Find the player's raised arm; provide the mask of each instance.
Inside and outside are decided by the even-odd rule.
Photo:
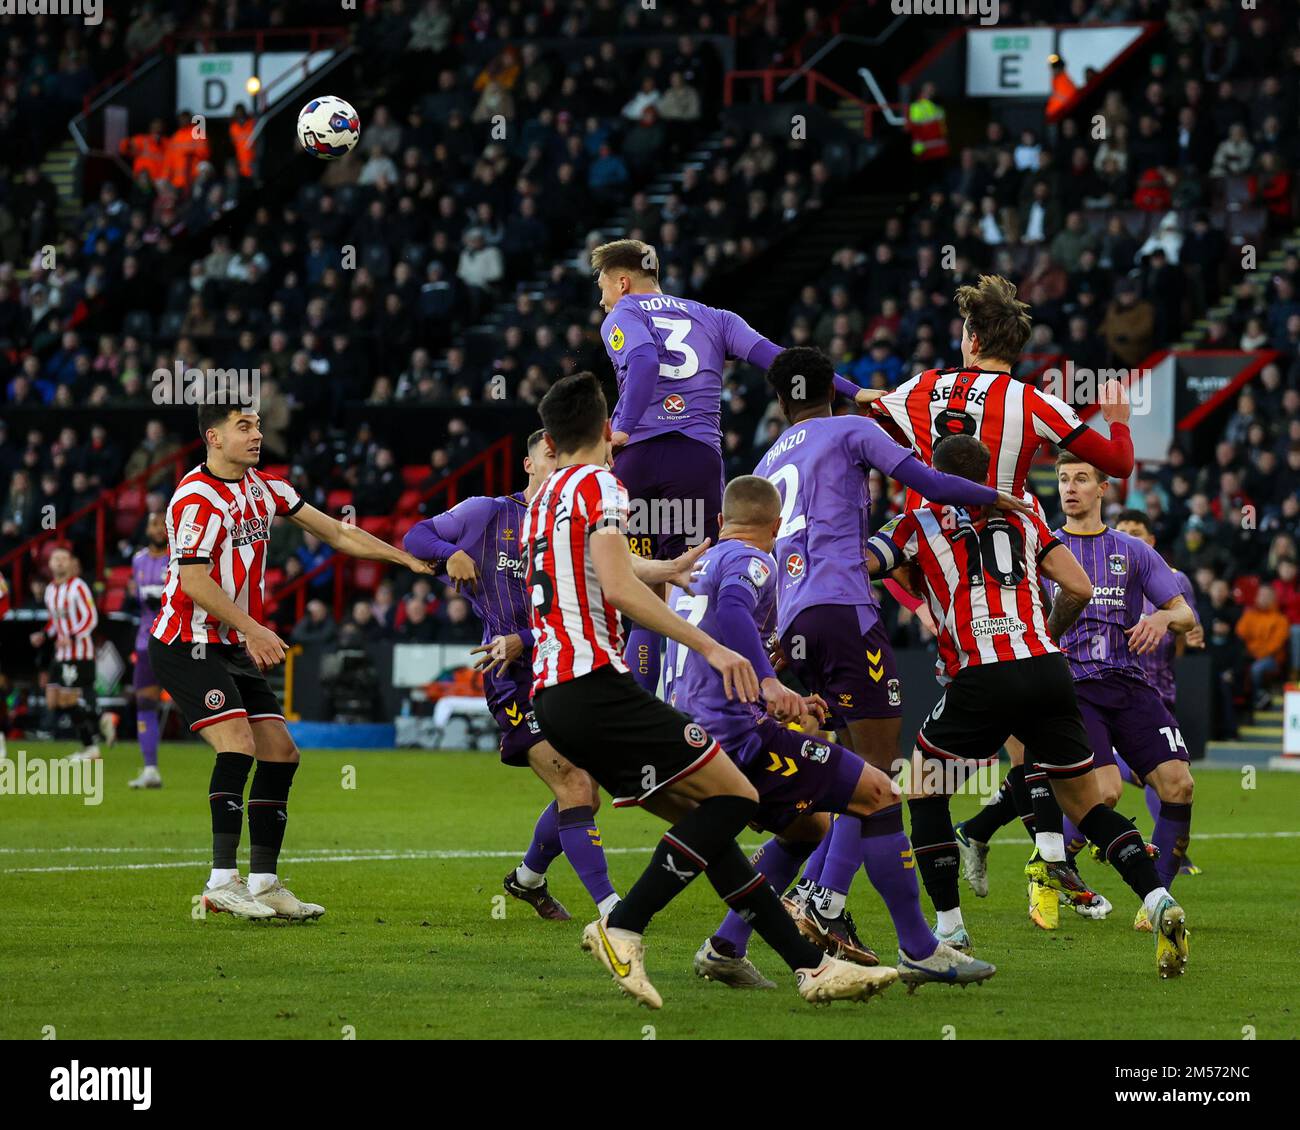
[[[1040,573],[1058,586],[1048,619],[1048,631],[1053,640],[1059,641],[1078,619],[1091,601],[1093,593],[1092,584],[1082,566],[1066,546],[1058,542],[1050,546],[1039,562]]]
[[[755,702],[760,696],[759,680],[750,661],[720,643],[673,612],[635,573],[626,539],[617,529],[610,527],[594,533],[590,540],[591,556],[602,590],[610,603],[644,627],[673,639],[697,652],[722,674],[728,698],[737,697],[746,702]]]
[[[305,503],[289,519],[318,537],[321,541],[342,553],[359,559],[384,561],[404,566],[414,572],[429,574],[435,573],[433,565],[379,539],[360,528],[327,515]]]
[[[1039,434],[1063,447],[1084,462],[1092,464],[1106,475],[1126,479],[1133,471],[1135,458],[1133,445],[1128,426],[1131,410],[1127,393],[1121,383],[1112,379],[1102,386],[1099,397],[1103,416],[1109,427],[1109,439],[1081,422],[1073,409],[1053,395],[1036,390],[1032,399],[1035,429]]]

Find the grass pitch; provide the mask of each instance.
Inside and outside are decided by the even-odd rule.
[[[1152,938],[1130,929],[1136,901],[1114,872],[1084,859],[1083,872],[1117,907],[1108,921],[1091,923],[1063,910],[1061,930],[1044,934],[1028,922],[1022,873],[1028,843],[1017,825],[1004,830],[990,857],[991,896],[975,900],[963,883],[963,903],[978,954],[1000,967],[989,985],[964,991],[934,984],[909,997],[899,985],[871,1004],[814,1009],[797,998],[789,973],[757,938],[750,957],[779,984],[777,991],[742,993],[696,980],[691,955],[721,918],[721,905],[705,881],[698,882],[657,919],[647,937],[649,972],[667,1003],[657,1014],[633,1006],[577,943],[592,906],[563,858],[552,867],[551,887],[574,915],[572,923],[542,923],[523,903],[501,898],[501,878],[520,857],[547,792],[527,771],[505,769],[490,753],[308,751],[295,783],[280,876],[300,896],[326,905],[326,917],[312,925],[258,924],[192,914],[208,868],[208,749],[170,744],[162,749],[163,791],[133,792],[125,784],[139,767],[135,748],[119,743],[105,763],[103,804],[87,807],[78,796],[0,796],[0,1037],[9,1039],[210,1038],[372,1039],[409,1038],[669,1039],[674,1038],[1145,1038],[1290,1039],[1300,1033],[1300,994],[1294,974],[1300,915],[1295,896],[1300,850],[1300,775],[1261,772],[1249,790],[1237,773],[1204,771],[1198,777],[1191,854],[1205,874],[1178,879],[1174,891],[1189,912],[1191,959],[1186,977],[1167,983],[1157,979]],[[615,884],[626,891],[643,866],[662,826],[646,814],[605,809],[600,822]],[[849,900],[864,939],[890,961],[897,945],[880,899],[860,874]],[[1151,823],[1139,792],[1130,789],[1122,806],[1149,835]],[[33,742],[27,758],[63,756],[69,749]],[[979,801],[962,797],[953,812],[965,816]]]

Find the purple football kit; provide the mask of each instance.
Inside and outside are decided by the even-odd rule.
[[[1184,592],[1176,576],[1155,550],[1137,538],[1106,528],[1096,534],[1074,534],[1060,528],[1054,534],[1080,562],[1093,585],[1093,598],[1078,620],[1059,642],[1074,676],[1079,707],[1092,744],[1095,768],[1114,764],[1116,751],[1142,780],[1162,762],[1175,759],[1188,761],[1188,754],[1173,715],[1145,673],[1139,657],[1130,650],[1125,632],[1137,624],[1145,608],[1159,608]],[[1058,587],[1047,581],[1047,590],[1054,598]]]
[[[411,529],[403,542],[407,551],[422,559],[438,561],[441,567],[456,550],[463,550],[473,560],[479,579],[476,585],[466,587],[462,592],[483,624],[483,643],[498,635],[518,634],[525,645],[523,655],[502,671],[484,674],[485,698],[501,731],[501,760],[508,765],[527,766],[529,749],[543,739],[531,705],[531,649],[530,606],[525,582],[526,566],[519,544],[519,533],[527,505],[521,492],[507,496],[470,498],[442,514],[426,520]],[[439,578],[445,583],[451,583],[444,571]]]
[[[869,537],[869,475],[873,468],[941,501],[974,506],[996,501],[996,490],[934,471],[865,417],[849,415],[810,418],[788,428],[765,455],[754,472],[775,484],[782,498],[781,522],[774,551],[779,586],[777,630],[788,663],[805,686],[825,698],[837,729],[850,720],[899,717],[902,711],[900,681],[867,568],[866,543]]]
[[[1176,653],[1176,639],[1174,633],[1167,633],[1155,650],[1138,656],[1138,661],[1149,684],[1154,688],[1171,715],[1175,713],[1176,695],[1174,664]],[[1197,604],[1191,582],[1185,574],[1175,569],[1171,569],[1177,583],[1179,591],[1195,615]],[[1159,609],[1147,598],[1143,603],[1142,614],[1146,616]]]
[[[614,469],[634,502],[629,524],[630,544],[637,555],[667,559],[684,552],[691,534],[695,543],[716,533],[723,479],[721,448],[721,403],[724,365],[729,358],[748,360],[757,352],[770,364],[769,352],[755,348],[769,343],[736,314],[666,294],[629,294],[620,299],[602,322],[601,336],[615,371],[620,396],[611,419],[612,430],[628,433],[628,441],[616,456]],[[660,510],[661,522],[647,521],[653,513],[646,503],[679,501],[681,506],[693,508],[691,514]]]
[[[766,714],[760,705],[727,699],[721,677],[700,654],[670,639],[666,656],[665,681],[669,703],[695,719],[724,749],[760,791],[759,826],[778,833],[806,810],[842,812],[854,793],[864,763],[851,751],[789,729]],[[740,540],[728,539],[708,548],[697,564],[698,579],[692,582],[692,594],[673,589],[669,605],[681,616],[717,640],[740,650],[753,662],[760,680],[774,674],[761,645],[761,629],[771,621],[776,597],[775,565],[770,555]]]
[[[146,549],[140,549],[133,557],[131,563],[132,577],[140,604],[140,621],[134,645],[136,656],[133,677],[134,690],[160,685],[148,657],[148,643],[152,625],[160,609],[170,558],[167,552],[154,556]]]

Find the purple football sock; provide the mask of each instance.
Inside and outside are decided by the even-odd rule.
[[[662,641],[662,636],[641,627],[635,627],[628,632],[624,658],[636,683],[653,695],[657,694],[660,670],[660,648]]]
[[[608,875],[600,834],[591,806],[576,806],[557,813],[558,838],[563,852],[594,902],[598,905],[615,892]]]
[[[856,817],[841,815],[835,821],[828,838],[830,842],[821,874],[820,886],[842,894],[847,894],[855,873],[863,861],[862,822]]]
[[[831,836],[829,832],[822,839],[807,860],[802,873],[802,879],[814,883],[820,883],[821,876],[830,845]]]
[[[1115,762],[1121,776],[1123,782],[1140,786],[1142,782],[1138,779],[1129,765],[1116,752],[1115,757]]]
[[[802,856],[792,853],[775,837],[766,842],[751,859],[756,871],[763,875],[778,894],[782,894],[793,880],[798,871]],[[754,927],[734,911],[729,911],[722,924],[713,936],[716,948],[719,941],[729,944],[733,951],[729,956],[740,957],[746,955],[748,942]]]
[[[1063,835],[1066,853],[1069,859],[1073,859],[1087,844],[1087,839],[1071,820],[1067,817],[1063,817]]]
[[[938,944],[927,923],[919,901],[919,890],[910,842],[903,829],[901,802],[859,821],[862,831],[863,865],[869,879],[884,901],[898,935],[900,947],[910,958],[918,960],[930,957]]]
[[[558,824],[557,803],[553,801],[540,815],[536,823],[532,841],[523,859],[523,865],[538,874],[545,874],[551,862],[561,854],[562,848]]]
[[[1191,804],[1161,803],[1156,819],[1152,841],[1161,853],[1155,862],[1157,876],[1161,884],[1167,888],[1171,887],[1187,854],[1190,838]]]
[[[137,709],[138,717],[137,721],[140,746],[145,767],[156,767],[159,742],[158,716],[156,706],[150,705],[139,705]]]

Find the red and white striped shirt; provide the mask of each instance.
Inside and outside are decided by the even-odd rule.
[[[1060,544],[1037,514],[1007,513],[975,521],[961,508],[930,504],[894,518],[867,542],[887,572],[907,560],[914,560],[924,576],[927,602],[939,628],[939,661],[950,678],[964,667],[1029,658],[1059,652],[1048,633],[1038,565],[1049,550]]]
[[[558,469],[544,482],[528,508],[519,540],[527,560],[533,634],[533,692],[577,678],[607,666],[624,673],[621,613],[605,598],[589,550],[589,537],[604,530],[627,536],[629,503],[627,490],[611,471],[595,465],[578,465]]]
[[[260,624],[263,616],[265,557],[272,520],[277,514],[288,516],[300,509],[304,502],[288,480],[250,467],[238,481],[218,478],[202,464],[184,476],[168,504],[165,517],[171,555],[161,606],[150,633],[165,644],[175,641],[239,644],[243,637],[237,630],[214,619],[184,593],[180,586],[179,566],[191,563],[211,563],[209,573],[235,605]]]
[[[894,428],[928,466],[933,464],[933,449],[939,440],[953,434],[974,434],[990,451],[990,485],[1021,496],[1032,460],[1042,443],[1066,446],[1088,429],[1073,408],[1057,397],[1018,380],[1005,372],[978,370],[930,370],[920,374],[870,404],[869,412]],[[920,498],[909,491],[907,506],[909,510],[923,504]]]
[[[88,584],[80,577],[74,576],[63,582],[51,581],[46,587],[44,597],[49,616],[45,632],[56,639],[55,658],[59,661],[92,660],[96,657],[92,635],[98,623],[98,615],[93,594]]]

